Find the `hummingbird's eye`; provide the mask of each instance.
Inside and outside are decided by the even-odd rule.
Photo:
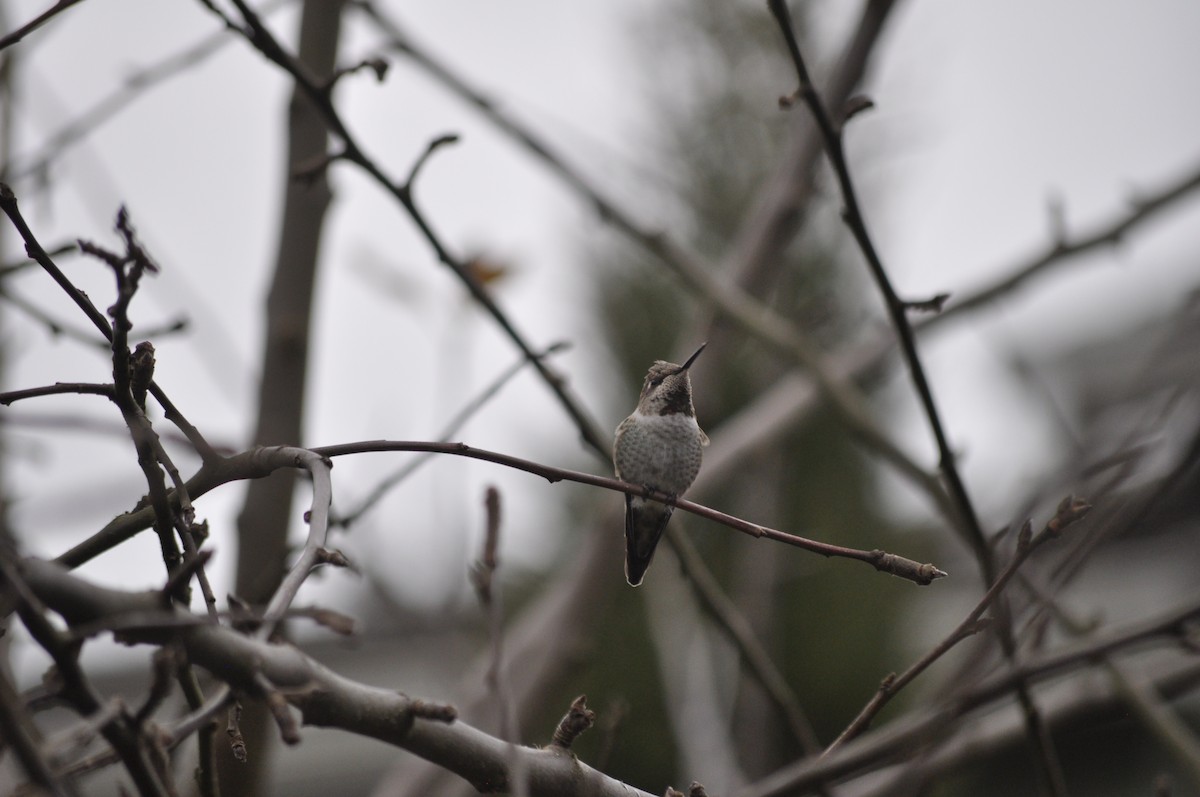
[[[663,382],[663,377],[657,377],[650,380],[649,385],[652,387],[656,387]]]

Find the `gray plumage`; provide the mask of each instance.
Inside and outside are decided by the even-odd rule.
[[[617,478],[678,497],[684,493],[698,475],[702,458],[702,449],[709,441],[695,419],[688,369],[703,349],[703,345],[682,365],[656,360],[646,375],[637,409],[617,427],[613,455]],[[626,578],[633,587],[640,584],[673,511],[672,506],[626,494]]]

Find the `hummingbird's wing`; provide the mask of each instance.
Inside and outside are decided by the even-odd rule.
[[[625,526],[626,548],[625,572],[628,583],[632,586],[640,585],[667,524],[673,512],[673,507],[626,494],[626,511]]]

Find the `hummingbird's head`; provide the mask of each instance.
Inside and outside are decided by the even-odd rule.
[[[666,415],[680,413],[695,416],[694,408],[692,403],[690,378],[688,371],[695,360],[707,344],[703,344],[681,365],[659,360],[651,366],[645,378],[639,401],[638,409],[644,415]]]

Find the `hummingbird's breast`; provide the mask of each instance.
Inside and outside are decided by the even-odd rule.
[[[646,485],[673,495],[682,495],[698,475],[702,459],[703,435],[693,415],[682,413],[673,413],[665,415],[644,415],[636,411],[618,426],[614,448],[614,463],[618,477],[629,482]]]

